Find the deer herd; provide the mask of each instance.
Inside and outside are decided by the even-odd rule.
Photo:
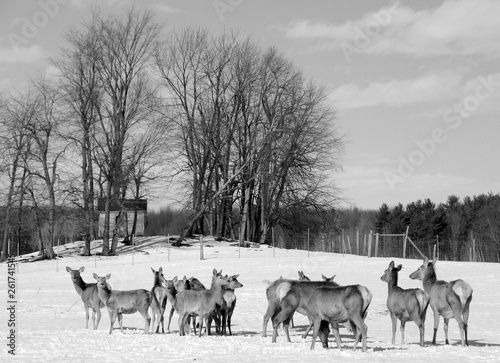
[[[106,307],[109,314],[111,335],[117,317],[123,333],[122,315],[138,312],[144,317],[144,333],[159,332],[165,333],[164,316],[168,301],[170,305],[166,332],[170,334],[170,324],[175,311],[178,315],[179,336],[183,336],[192,332],[201,336],[204,326],[206,335],[211,335],[211,325],[215,322],[215,332],[220,335],[232,335],[231,320],[236,304],[235,290],[244,286],[237,280],[239,275],[227,276],[214,268],[210,287],[206,288],[196,277],[178,279],[177,275],[171,280],[165,279],[161,266],[158,271],[151,268],[153,275],[153,286],[151,290],[141,289],[120,291],[112,289],[108,282],[112,274],[101,277],[94,273],[95,283],[85,283],[81,276],[85,269],[74,270],[66,266],[76,290],[84,304],[86,315],[86,328],[88,328],[89,312],[92,308],[93,330],[97,329],[101,316],[101,308]],[[268,306],[263,318],[262,336],[266,337],[268,323],[271,318],[273,330],[272,343],[276,342],[279,326],[282,325],[287,341],[291,342],[289,334],[290,323],[295,312],[306,316],[309,320],[309,326],[302,337],[306,338],[310,330],[313,329],[312,350],[318,337],[323,347],[328,348],[328,337],[331,326],[338,348],[341,348],[340,326],[347,329],[354,334],[354,351],[360,341],[363,352],[367,350],[367,326],[365,322],[373,294],[365,287],[360,285],[339,286],[334,280],[335,275],[329,278],[323,275],[321,281],[312,281],[299,270],[299,280],[280,278],[270,283],[266,290]],[[401,345],[405,344],[404,331],[406,321],[414,321],[420,332],[420,345],[424,346],[425,321],[427,309],[430,304],[434,317],[434,328],[432,344],[436,344],[436,338],[440,317],[444,318],[445,343],[449,345],[448,334],[449,318],[455,318],[460,328],[462,346],[468,345],[468,324],[469,308],[472,298],[472,289],[463,279],[449,282],[437,280],[435,269],[436,260],[430,262],[426,256],[421,266],[409,278],[422,281],[423,288],[404,289],[398,286],[398,274],[402,267],[391,262],[380,279],[388,284],[387,306],[392,322],[392,344],[395,344],[397,319],[400,319]]]

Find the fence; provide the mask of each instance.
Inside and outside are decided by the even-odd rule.
[[[353,231],[348,232],[344,231],[340,234],[315,233],[310,231],[301,234],[285,235],[282,231],[277,229],[275,233],[275,246],[280,248],[360,255],[372,257],[386,257],[419,259],[425,256],[442,260],[459,261],[492,262],[500,263],[500,244],[487,244],[482,241],[471,238],[467,240],[440,239],[439,236],[414,240],[408,236],[408,230],[403,234],[380,234],[371,232]]]

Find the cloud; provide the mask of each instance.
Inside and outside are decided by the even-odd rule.
[[[342,24],[334,24],[323,22],[314,22],[306,20],[297,20],[288,25],[285,29],[286,36],[299,39],[315,39],[321,42],[324,48],[324,42],[329,43],[330,47],[337,47],[341,48],[347,45],[353,46],[367,53],[384,55],[401,54],[422,57],[427,57],[449,55],[472,55],[479,54],[493,56],[500,56],[500,43],[496,34],[500,34],[500,23],[497,18],[500,13],[500,1],[492,0],[477,1],[455,0],[447,0],[438,7],[432,9],[416,10],[398,4],[368,13],[356,20],[350,20]]]
[[[401,106],[409,104],[426,102],[453,97],[456,93],[456,89],[460,84],[462,76],[456,73],[450,72],[445,72],[436,74],[427,74],[417,78],[405,80],[393,80],[386,82],[374,82],[363,88],[353,83],[343,85],[331,92],[329,96],[337,109],[344,109],[383,105],[392,106]]]
[[[170,14],[179,12],[179,8],[175,8],[163,3],[159,3],[152,6],[152,8],[158,12],[166,14]]]
[[[11,47],[0,46],[0,63],[35,63],[43,59],[44,55],[40,46],[34,45],[26,48],[16,47],[17,48]]]

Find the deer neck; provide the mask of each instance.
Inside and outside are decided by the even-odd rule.
[[[154,287],[163,287],[162,282],[160,278],[157,274],[155,274],[154,279]]]
[[[427,267],[426,271],[425,269],[425,274],[422,280],[424,289],[427,292],[437,280],[437,277],[435,271],[433,267]]]
[[[107,283],[106,283],[104,287],[100,287],[99,284],[97,285],[98,289],[98,295],[101,301],[103,301],[104,304],[106,304],[108,300],[111,293],[111,291]]]
[[[388,283],[388,289],[389,295],[398,285],[398,274],[396,273],[391,273]]]
[[[83,291],[86,289],[87,285],[80,276],[79,276],[76,281],[77,282],[73,281],[73,282],[75,289],[80,296],[82,296]]]
[[[210,289],[211,295],[211,300],[213,301],[219,301],[222,295],[222,286],[213,282]]]

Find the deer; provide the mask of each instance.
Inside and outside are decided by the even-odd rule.
[[[69,272],[74,286],[76,291],[79,295],[84,304],[84,306],[86,313],[86,329],[88,329],[89,315],[89,309],[92,308],[92,314],[93,330],[97,330],[101,317],[101,310],[104,306],[104,304],[100,299],[98,295],[97,283],[85,283],[82,278],[80,274],[84,272],[85,268],[83,266],[78,270],[74,270],[69,267],[66,267],[67,272]]]
[[[152,314],[151,327],[153,332],[159,333],[160,323],[162,328],[162,333],[165,333],[164,326],[164,314],[166,306],[168,300],[172,301],[172,291],[174,282],[171,280],[166,280],[163,274],[162,266],[157,272],[151,267],[154,277],[154,282],[153,287],[151,291],[152,295],[152,300],[151,304]]]
[[[325,348],[328,346],[328,326],[326,322],[329,322],[333,327],[338,349],[341,349],[339,332],[338,331],[338,323],[350,322],[355,334],[354,345],[353,350],[356,350],[360,335],[362,339],[362,349],[365,353],[367,349],[367,327],[364,321],[367,311],[372,299],[372,294],[366,287],[359,285],[348,285],[350,286],[326,287],[319,287],[313,291],[307,304],[302,305],[313,322],[313,338],[310,350],[314,349],[316,340],[319,334]],[[298,305],[296,295],[289,293],[282,303],[284,308],[277,316],[276,321],[285,320],[293,313],[293,309]]]
[[[420,332],[420,346],[424,346],[424,341],[425,321],[427,309],[429,302],[429,298],[425,292],[419,288],[409,289],[403,289],[398,286],[398,272],[403,268],[400,263],[396,268],[394,261],[391,261],[388,267],[384,272],[380,279],[388,284],[388,292],[387,307],[390,313],[392,324],[392,343],[394,346],[396,331],[397,319],[401,320],[401,345],[405,344],[404,334],[405,324],[408,321],[414,321],[418,327]]]
[[[145,322],[144,334],[149,334],[150,317],[148,311],[152,301],[152,292],[144,289],[122,291],[116,290],[112,290],[110,285],[106,282],[111,276],[111,274],[101,277],[94,273],[93,276],[97,282],[98,293],[99,297],[108,310],[110,321],[110,327],[109,334],[112,334],[114,323],[117,317],[122,332],[123,334],[122,314],[131,314],[138,311],[144,318]]]
[[[224,277],[214,269],[214,277],[212,281],[210,289],[197,291],[191,290],[185,290],[177,294],[175,305],[179,315],[179,333],[181,336],[185,335],[185,329],[188,318],[193,315],[200,317],[200,326],[199,335],[201,338],[203,323],[206,323],[209,316],[215,308],[216,304],[222,305],[222,298],[223,288],[229,285],[228,279]],[[208,328],[205,333],[208,335]]]
[[[185,275],[182,280],[175,276],[172,281],[173,281],[173,287],[171,290],[171,308],[169,313],[169,317],[167,327],[167,332],[170,333],[170,326],[174,311],[176,310],[175,305],[176,298],[178,293],[182,292],[182,291],[190,289],[189,281]]]
[[[285,279],[281,278],[271,283],[266,290],[266,295],[268,302],[268,307],[263,319],[263,326],[262,337],[266,337],[267,331],[267,324],[270,319],[275,317],[281,311],[281,302],[288,292],[300,284],[300,293],[305,303],[308,301],[312,293],[316,288],[324,286],[339,286],[333,280],[334,275],[331,279],[320,281],[301,281]],[[287,321],[284,325],[286,335],[289,342],[291,342],[288,329],[289,321]],[[305,310],[301,308],[296,311],[307,316]]]
[[[231,326],[231,320],[236,304],[236,296],[234,292],[235,289],[243,287],[243,285],[238,280],[239,274],[227,277],[228,281],[228,286],[223,289],[222,299],[222,305],[216,305],[216,310],[215,315],[220,316],[220,319],[222,327],[220,333],[222,335],[226,335],[226,326],[230,336],[232,335]],[[210,318],[207,327],[210,332]]]
[[[434,317],[434,328],[432,344],[436,345],[436,337],[439,324],[440,314],[444,319],[445,344],[449,344],[448,335],[448,329],[449,319],[454,317],[459,325],[461,336],[461,346],[468,346],[468,327],[469,309],[472,298],[473,290],[469,284],[460,279],[449,282],[437,280],[435,269],[436,260],[430,262],[426,256],[421,266],[414,272],[410,274],[410,278],[422,281],[424,290],[430,298],[430,304]]]

